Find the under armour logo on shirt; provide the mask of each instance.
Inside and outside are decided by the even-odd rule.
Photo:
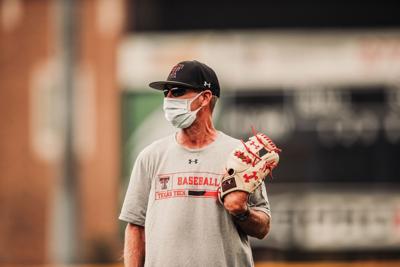
[[[195,163],[193,164],[198,164],[198,159],[189,159],[188,162],[190,164]]]
[[[208,84],[205,80],[204,82],[204,86],[210,88],[211,88],[211,83],[209,82]]]

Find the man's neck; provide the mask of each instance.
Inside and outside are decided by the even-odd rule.
[[[217,132],[214,127],[212,123],[211,118],[206,118],[203,122],[199,121],[195,121],[190,127],[183,129],[178,132],[177,139],[178,143],[183,146],[192,149],[201,148],[208,145],[217,139]]]

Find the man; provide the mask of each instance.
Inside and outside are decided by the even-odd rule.
[[[212,122],[212,112],[220,93],[220,89],[217,77],[214,71],[204,64],[197,61],[184,61],[173,67],[166,81],[154,82],[149,86],[164,92],[164,110],[166,119],[179,129],[175,134],[156,141],[144,149],[138,156],[134,166],[122,210],[119,219],[128,222],[125,233],[124,261],[126,266],[154,266],[158,267],[183,266],[221,266],[232,267],[254,266],[247,235],[262,239],[268,234],[270,222],[270,211],[264,184],[249,196],[246,192],[236,191],[225,196],[223,206],[217,199],[217,192],[224,169],[225,162],[229,154],[241,142],[215,129]]]

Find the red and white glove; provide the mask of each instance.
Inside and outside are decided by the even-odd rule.
[[[221,181],[221,185],[218,191],[219,200],[223,203],[223,200],[226,195],[234,191],[242,191],[252,194],[256,188],[261,185],[266,177],[277,165],[279,161],[279,157],[278,153],[281,151],[272,141],[269,137],[262,133],[257,133],[239,146],[232,151],[228,158],[225,169],[225,173]]]

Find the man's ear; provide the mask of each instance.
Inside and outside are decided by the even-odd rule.
[[[212,93],[209,91],[205,91],[203,94],[204,99],[202,105],[202,106],[206,106],[209,105],[210,102],[212,98]],[[206,101],[204,104],[204,100]]]

